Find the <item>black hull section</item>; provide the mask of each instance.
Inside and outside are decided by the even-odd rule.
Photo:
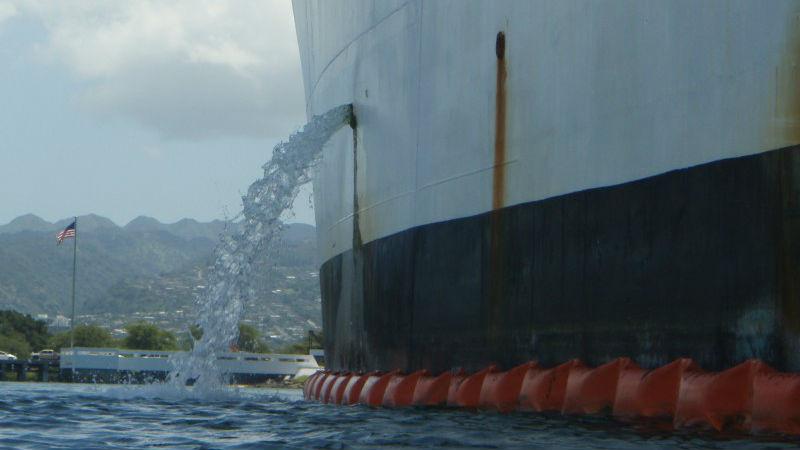
[[[471,372],[494,362],[504,368],[535,359],[548,366],[576,357],[596,366],[618,356],[629,356],[646,368],[661,365],[679,357],[691,357],[707,370],[721,370],[749,358],[759,358],[782,370],[800,370],[800,296],[800,148],[794,147],[745,157],[724,160],[610,187],[599,188],[506,208],[486,214],[421,226],[358,247],[326,261],[321,268],[326,356],[331,370],[429,369],[435,372],[461,367]]]

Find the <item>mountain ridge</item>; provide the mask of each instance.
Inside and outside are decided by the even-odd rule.
[[[90,212],[90,214],[78,216],[78,230],[83,232],[101,229],[117,229],[136,232],[145,232],[164,231],[185,239],[204,238],[216,241],[221,233],[227,229],[237,232],[241,225],[239,222],[228,222],[217,219],[210,221],[204,222],[191,218],[184,218],[172,223],[165,223],[151,216],[141,215],[120,226],[110,219]],[[16,217],[7,223],[0,226],[0,235],[32,231],[37,232],[50,231],[56,233],[70,224],[75,218],[66,218],[51,222],[31,213]],[[290,223],[285,225],[287,232],[287,238],[292,240],[314,238],[315,226],[302,223]]]
[[[167,316],[191,309],[194,299],[207,282],[206,276],[219,235],[226,225],[223,221],[201,222],[187,219],[168,225],[146,216],[138,217],[121,228],[105,217],[92,215],[78,217],[77,309],[82,314],[104,314],[135,319],[135,313],[166,312]],[[302,337],[309,322],[320,323],[319,292],[316,261],[316,229],[312,225],[295,223],[285,225],[277,239],[254,259],[254,297],[248,301],[247,318],[260,326],[263,332],[286,339]],[[0,305],[0,309],[10,309],[29,314],[67,315],[72,272],[72,244],[57,246],[55,236],[71,219],[51,223],[29,213],[0,227]]]

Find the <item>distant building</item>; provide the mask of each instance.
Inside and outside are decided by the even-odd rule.
[[[121,338],[126,336],[129,334],[123,329],[118,328],[111,330],[111,335],[115,338]]]
[[[69,328],[70,322],[68,318],[60,314],[55,317],[49,322],[48,327],[52,329],[62,329]]]

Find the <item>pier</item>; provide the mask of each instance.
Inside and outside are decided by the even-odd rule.
[[[4,379],[6,373],[16,373],[16,381],[28,381],[28,373],[36,373],[36,380],[41,382],[56,381],[118,383],[143,383],[164,380],[172,369],[170,359],[184,353],[175,351],[126,350],[111,348],[85,348],[77,347],[73,349],[64,349],[59,360],[26,360],[0,361],[0,379]],[[244,352],[228,352],[219,355],[217,363],[234,383],[257,383],[272,379],[279,380],[311,375],[321,368],[313,355],[289,354],[264,354]]]
[[[35,372],[37,375],[37,380],[44,382],[50,381],[51,377],[57,378],[60,370],[58,361],[44,360],[2,360],[0,363],[0,380],[5,379],[5,373],[10,372],[15,372],[17,381],[26,381],[28,372]]]
[[[165,379],[173,368],[170,360],[185,353],[176,351],[128,350],[112,348],[77,348],[62,350],[59,369],[62,380],[70,380],[74,382],[146,383]],[[257,383],[269,380],[288,379],[312,374],[320,368],[314,356],[298,354],[266,354],[243,352],[226,352],[217,356],[217,365],[229,375],[232,383]]]

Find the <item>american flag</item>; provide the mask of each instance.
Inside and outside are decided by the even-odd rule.
[[[65,239],[70,237],[74,238],[76,235],[76,222],[74,221],[69,225],[62,231],[57,234],[57,245],[60,245]]]

